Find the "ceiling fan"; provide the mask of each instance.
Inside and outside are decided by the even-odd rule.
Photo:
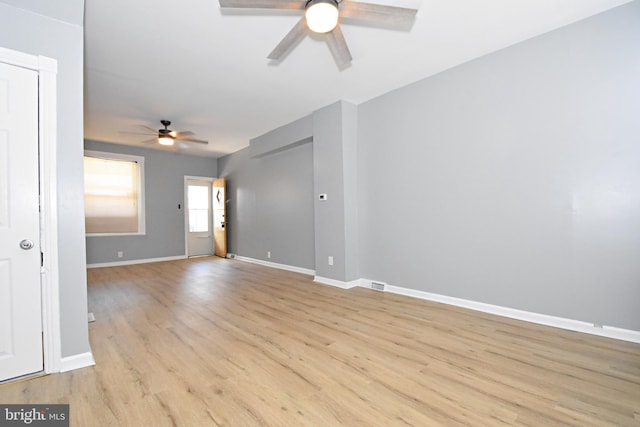
[[[328,45],[337,63],[341,67],[346,65],[351,61],[352,57],[340,27],[339,18],[351,18],[363,21],[389,25],[408,24],[412,22],[418,10],[409,8],[381,5],[348,0],[219,0],[221,8],[248,8],[294,10],[304,10],[304,15],[267,57],[277,61],[282,60],[291,48],[304,38],[308,30],[321,34],[325,34]]]
[[[191,138],[189,137],[195,133],[188,131],[176,131],[169,129],[172,121],[166,120],[159,120],[164,127],[163,129],[154,130],[153,128],[143,125],[139,125],[146,131],[142,132],[136,132],[120,131],[121,134],[142,135],[153,136],[153,138],[143,141],[143,143],[157,142],[162,145],[169,146],[174,145],[175,141],[196,143],[203,144],[208,144],[208,141]],[[181,143],[181,147],[187,147],[187,144]]]

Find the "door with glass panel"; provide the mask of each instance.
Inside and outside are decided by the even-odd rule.
[[[221,257],[227,257],[226,226],[226,182],[225,178],[220,178],[213,181],[213,208],[214,238],[214,254]]]
[[[188,228],[187,237],[187,256],[195,256],[212,255],[214,251],[212,223],[212,185],[211,181],[187,180],[187,224]]]

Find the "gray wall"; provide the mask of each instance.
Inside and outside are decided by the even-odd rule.
[[[39,0],[1,0],[1,2],[11,6],[29,11],[71,24],[82,26],[84,19],[84,0],[67,0],[63,1]]]
[[[357,233],[357,107],[344,101],[340,101],[313,112],[314,184],[316,195],[323,193],[327,194],[327,201],[315,200],[315,236],[316,258],[316,276],[341,281],[350,281],[358,278]],[[333,257],[333,265],[329,265],[328,260],[329,256]]]
[[[217,160],[212,158],[199,157],[153,149],[148,149],[86,140],[84,149],[91,150],[143,156],[145,160],[145,206],[146,234],[138,236],[95,236],[86,238],[87,263],[92,264],[185,255],[184,198],[184,176],[217,177]],[[124,251],[123,258],[117,258],[117,251]]]
[[[219,159],[219,176],[227,178],[227,191],[228,251],[239,255],[256,259],[310,269],[314,269],[315,256],[314,247],[314,201],[313,178],[313,153],[311,140],[307,138],[296,142],[290,141],[274,144],[276,150],[257,157],[252,156],[257,139],[252,141],[252,146]],[[267,258],[267,251],[271,251],[271,259]],[[269,134],[268,142],[273,140],[273,135]],[[303,134],[295,133],[296,138]]]
[[[44,16],[49,9],[45,1],[25,0],[20,2],[21,10],[0,1],[0,46],[34,55],[43,55],[58,60],[57,94],[58,98],[57,107],[58,120],[57,127],[57,161],[59,256],[59,268],[62,356],[66,357],[90,351],[88,337],[85,256],[82,146],[83,142],[83,31],[81,18],[84,8],[84,1],[78,0],[65,2],[64,15],[51,18]],[[26,10],[31,8],[43,14],[32,13]],[[63,22],[65,18],[70,19],[72,23]]]
[[[344,217],[345,227],[344,231],[345,251],[345,272],[344,281],[350,281],[360,278],[359,263],[359,249],[358,240],[359,236],[358,201],[359,197],[358,182],[358,106],[342,101],[342,148],[344,204],[345,208]]]
[[[357,235],[357,107],[342,100],[298,120],[251,140],[249,148],[219,159],[220,175],[227,177],[229,190],[228,221],[229,250],[239,255],[314,270],[316,276],[341,281],[358,279]],[[325,192],[328,196],[327,201],[319,201],[317,196]],[[330,255],[333,259],[333,266],[328,261]],[[272,258],[266,257],[269,250]]]
[[[640,2],[637,1],[479,59],[369,101],[359,107],[359,163],[360,275],[403,287],[546,314],[640,331],[640,76]]]
[[[307,141],[313,133],[313,119],[310,114],[286,125],[275,129],[251,140],[250,143],[250,152],[252,157],[257,157],[283,149],[289,148],[293,144],[298,144]]]

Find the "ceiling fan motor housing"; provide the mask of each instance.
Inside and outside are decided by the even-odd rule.
[[[308,0],[305,5],[305,9],[308,8],[313,5],[319,3],[328,3],[335,6],[337,9],[338,7],[338,3],[340,3],[336,0]]]
[[[175,137],[174,132],[167,128],[171,125],[171,121],[167,120],[160,120],[161,124],[166,128],[162,129],[158,129],[158,136],[159,138],[163,137],[168,138],[175,139]]]

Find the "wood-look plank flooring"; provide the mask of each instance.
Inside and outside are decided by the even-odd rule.
[[[361,288],[344,290],[313,283],[311,277],[233,260],[202,258],[188,260],[88,270],[89,308],[98,319],[90,325],[90,339],[97,366],[0,386],[0,403],[70,403],[71,426],[436,426],[440,425],[617,426],[640,425],[640,345],[530,324],[454,307]]]

